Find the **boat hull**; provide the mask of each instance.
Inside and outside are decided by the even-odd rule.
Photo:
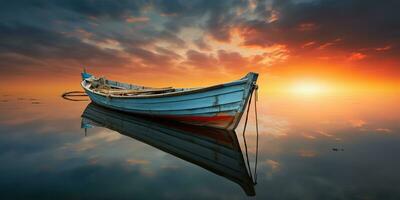
[[[245,108],[250,95],[254,88],[255,83],[257,79],[257,74],[250,72],[247,76],[237,81],[195,90],[164,95],[156,95],[148,97],[118,97],[110,95],[106,95],[96,92],[85,86],[85,80],[81,83],[92,102],[105,107],[130,113],[156,116],[191,124],[226,129],[230,130],[235,129]]]

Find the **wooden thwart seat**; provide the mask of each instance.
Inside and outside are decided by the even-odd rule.
[[[118,95],[124,96],[125,95],[136,95],[147,94],[164,93],[171,92],[175,91],[175,89],[171,87],[166,87],[168,88],[156,88],[138,89],[111,89],[99,88],[95,88],[94,90],[105,94]]]

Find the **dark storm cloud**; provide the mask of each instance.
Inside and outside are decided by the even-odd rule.
[[[67,70],[73,68],[79,68],[83,66],[88,66],[95,65],[99,67],[103,67],[113,65],[122,65],[126,62],[126,58],[123,58],[113,50],[101,49],[83,42],[76,38],[68,36],[58,32],[28,25],[18,24],[9,25],[0,23],[0,71],[2,74],[11,73],[15,75],[28,71],[58,71]]]
[[[293,47],[299,47],[310,41],[314,41],[317,47],[329,43],[329,46],[334,46],[347,50],[355,50],[363,48],[375,48],[390,45],[395,45],[400,42],[400,14],[397,9],[400,7],[400,2],[394,0],[382,2],[371,0],[360,0],[338,1],[329,0],[323,1],[307,1],[298,3],[288,0],[274,1],[270,10],[265,12],[266,9],[258,9],[259,14],[265,17],[242,23],[243,35],[246,39],[246,44],[251,45],[270,45],[276,43],[287,44]],[[271,17],[274,12],[277,16],[277,20],[273,21],[264,20]]]
[[[248,1],[233,0],[225,1],[200,0],[192,1],[184,1],[174,0],[172,1],[155,1],[154,4],[155,8],[161,13],[169,16],[172,20],[166,24],[166,29],[173,31],[179,31],[181,28],[195,26],[202,28],[215,39],[223,41],[228,41],[230,38],[230,29],[234,27],[238,20],[236,16],[238,9],[244,9],[248,7]]]
[[[219,50],[218,53],[218,57],[219,63],[229,69],[229,68],[241,66],[239,67],[246,67],[249,63],[243,56],[236,52],[227,52],[223,50]]]
[[[211,48],[204,40],[204,38],[199,38],[201,39],[197,39],[192,42],[200,49],[203,50],[211,50]]]
[[[146,66],[157,67],[162,66],[160,67],[165,67],[169,66],[175,62],[179,57],[170,53],[170,52],[163,51],[159,51],[160,53],[153,52],[140,48],[132,48],[126,51],[130,52],[133,56],[134,56],[142,61],[141,63],[142,63]]]
[[[117,1],[99,0],[94,1],[90,0],[75,0],[71,1],[68,0],[56,2],[57,6],[62,8],[69,9],[76,12],[86,16],[97,17],[106,17],[120,19],[131,15],[135,15],[139,13],[141,8],[146,5],[146,1],[139,1],[119,0]]]
[[[185,48],[186,42],[177,35],[184,27],[194,27],[205,29],[206,33],[219,40],[228,40],[232,18],[230,17],[235,10],[235,6],[243,6],[247,5],[241,1],[216,2],[212,1],[106,1],[101,0],[97,1],[86,0],[80,1],[42,1],[21,1],[8,3],[1,6],[0,36],[0,57],[4,58],[0,65],[9,67],[21,65],[28,66],[42,66],[48,59],[58,59],[60,64],[66,60],[80,64],[101,65],[105,63],[112,63],[119,66],[130,64],[128,60],[120,55],[125,52],[130,56],[140,58],[143,62],[137,65],[154,66],[158,64],[164,64],[163,68],[167,68],[167,64],[173,64],[179,56],[153,51],[162,48],[155,46],[152,50],[147,48],[155,45],[159,42],[165,42],[177,48]],[[112,50],[108,48],[102,48],[100,44],[112,40],[117,42],[121,51]],[[135,22],[134,17],[143,17],[142,23]],[[129,18],[133,18],[133,22],[129,23]]]
[[[0,44],[0,53],[8,53],[11,49],[13,53],[19,54],[36,58],[44,58],[42,57],[57,59],[85,59],[89,58],[98,59],[104,58],[105,59],[113,59],[114,55],[109,52],[103,51],[91,45],[86,44],[73,37],[69,37],[60,33],[27,25],[19,24],[8,25],[0,24]]]
[[[4,58],[0,63],[1,71],[15,73],[13,71],[31,67],[48,68],[56,68],[61,66],[67,62],[73,62],[75,66],[62,66],[68,68],[94,64],[99,66],[103,66],[111,64],[120,65],[126,63],[126,59],[121,57],[116,51],[108,49],[103,49],[83,41],[82,38],[76,37],[73,33],[78,29],[84,30],[92,23],[90,18],[108,18],[119,19],[126,15],[127,12],[135,13],[136,6],[130,3],[116,2],[113,3],[104,1],[95,2],[91,1],[56,1],[52,2],[44,1],[15,1],[4,3],[0,9],[0,57]]]
[[[205,53],[202,53],[198,51],[192,50],[190,50],[186,52],[187,60],[186,58],[185,64],[195,67],[200,67],[204,69],[209,69],[217,66],[218,65],[218,61],[213,55]]]
[[[120,0],[116,1],[98,0],[63,0],[53,1],[39,0],[35,1],[24,0],[20,1],[14,1],[3,3],[1,10],[6,13],[20,12],[27,11],[35,11],[39,10],[43,12],[42,14],[46,16],[46,10],[54,10],[58,12],[58,16],[48,16],[52,18],[56,18],[62,16],[63,11],[67,11],[70,12],[69,15],[76,14],[89,17],[109,18],[120,19],[130,15],[135,15],[140,13],[140,9],[144,6],[148,5],[149,3],[145,1],[138,1]],[[29,16],[30,13],[25,13],[24,17],[25,16]]]

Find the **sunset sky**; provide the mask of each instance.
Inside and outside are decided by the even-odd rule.
[[[188,199],[250,199],[235,181],[241,179],[231,175],[223,178],[220,168],[237,175],[243,168],[236,162],[245,157],[258,182],[255,188],[258,199],[400,199],[400,144],[400,0],[123,0],[0,0],[0,199]],[[61,95],[71,91],[82,91],[80,73],[85,69],[97,77],[102,76],[112,80],[153,87],[202,87],[236,80],[251,72],[259,72],[258,88],[248,105],[235,132],[241,148],[237,148],[235,139],[231,145],[220,146],[214,131],[209,132],[202,128],[179,129],[177,124],[170,127],[155,123],[156,116],[145,118],[123,115],[101,108],[96,111],[88,96],[70,96],[68,101]],[[113,109],[124,103],[127,112],[138,110],[135,105],[155,105],[139,109],[154,116],[152,110],[189,119],[207,119],[210,124],[227,117],[224,109],[233,110],[238,104],[235,99],[240,89],[215,96],[212,108],[219,108],[215,117],[207,106],[210,98],[197,97],[192,106],[184,103],[183,107],[169,99],[165,107],[156,101],[133,103],[124,100],[119,103],[102,103]],[[229,148],[241,151],[242,155],[230,152]],[[187,111],[192,111],[191,115],[182,115]],[[176,102],[186,102],[179,97]]]
[[[181,1],[177,0],[155,1],[116,1],[94,0],[24,1],[16,1],[2,2],[0,9],[0,80],[3,91],[7,81],[13,81],[13,85],[41,85],[55,82],[73,87],[79,88],[79,73],[85,66],[89,72],[129,82],[157,86],[201,86],[227,81],[241,77],[251,70],[260,73],[260,85],[264,85],[269,91],[290,90],[306,93],[334,90],[398,90],[400,81],[400,46],[400,1],[352,0],[335,1],[331,0],[277,0],[257,1],[253,0],[223,1]]]

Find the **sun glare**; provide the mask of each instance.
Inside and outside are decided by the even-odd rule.
[[[323,84],[315,82],[296,82],[292,87],[292,92],[296,94],[305,95],[315,95],[324,93],[326,91],[326,87]]]

